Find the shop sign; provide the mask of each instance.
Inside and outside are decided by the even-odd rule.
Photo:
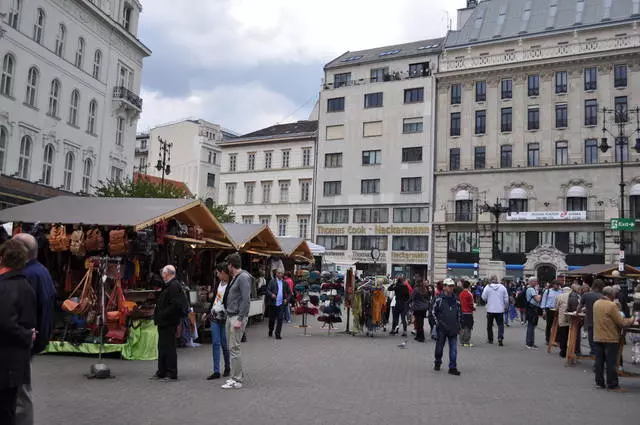
[[[507,214],[506,219],[508,221],[550,221],[579,220],[586,220],[587,216],[586,211],[536,211],[532,212],[520,212]]]
[[[352,251],[352,261],[355,261],[365,263],[372,263],[374,262],[371,256],[371,251]],[[380,250],[380,257],[375,261],[380,262],[386,262],[386,252]]]
[[[397,251],[393,251],[391,255],[392,262],[403,262],[424,263],[428,263],[428,252],[417,252]]]
[[[324,256],[330,257],[334,257],[345,258],[346,256],[346,252],[344,251],[325,251]]]
[[[430,233],[430,226],[392,226],[377,225],[375,226],[356,226],[338,227],[318,226],[317,231],[318,235],[343,235],[347,234],[352,235],[425,235]]]
[[[342,235],[346,232],[344,227],[329,227],[319,226],[317,229],[318,234],[323,235]]]
[[[430,230],[429,226],[375,226],[375,233],[381,235],[417,235],[428,234]]]

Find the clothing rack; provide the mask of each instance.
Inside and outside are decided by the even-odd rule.
[[[118,273],[119,271],[119,267],[123,257],[111,257],[105,256],[101,257],[95,256],[88,259],[94,262],[93,266],[101,273],[99,280],[100,288],[100,337],[99,360],[101,360],[103,355],[105,342],[106,308],[106,304],[105,300],[106,296],[106,292],[105,283],[108,278],[107,273],[107,265],[110,263],[118,263]]]
[[[357,288],[354,294],[353,308],[354,316],[354,334],[365,332],[366,336],[371,337],[375,336],[380,330],[383,324],[383,319],[382,314],[386,308],[386,297],[384,297],[384,304],[381,308],[379,320],[374,320],[374,313],[375,303],[383,301],[381,300],[375,301],[376,291],[384,291],[384,287],[375,285],[369,280]]]

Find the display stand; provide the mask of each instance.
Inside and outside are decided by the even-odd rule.
[[[297,325],[296,327],[298,328],[302,328],[305,332],[299,336],[311,336],[311,334],[307,332],[307,330],[310,326],[308,324],[308,309],[307,311],[309,301],[308,300],[304,300],[303,299],[302,304],[304,310],[302,316],[302,321],[301,325]]]
[[[355,278],[354,274],[353,269],[349,268],[347,271],[345,279],[345,294],[346,318],[346,324],[344,334],[351,335],[355,335],[355,332],[350,331],[351,313],[351,304],[353,299],[353,295],[355,282]]]

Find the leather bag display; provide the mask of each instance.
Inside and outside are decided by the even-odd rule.
[[[57,252],[68,251],[70,246],[70,240],[66,233],[65,225],[54,225],[51,229],[48,239],[50,251]]]
[[[86,250],[91,252],[94,251],[100,251],[104,250],[104,241],[101,230],[98,227],[90,229],[86,234],[85,239],[85,244]]]
[[[89,268],[80,282],[65,301],[62,304],[62,309],[70,313],[77,314],[84,314],[96,303],[97,299],[95,292],[92,285],[93,281],[93,269]],[[79,302],[72,300],[78,291],[82,287],[82,291]]]
[[[79,229],[74,231],[71,235],[70,242],[70,250],[73,255],[77,256],[84,257],[86,253],[85,236],[83,229]]]
[[[128,253],[128,241],[127,237],[126,230],[112,230],[109,234],[109,254],[112,256],[119,256],[124,255]]]

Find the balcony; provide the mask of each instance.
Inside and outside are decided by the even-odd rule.
[[[385,74],[381,77],[369,78],[363,78],[345,81],[339,81],[334,84],[334,82],[326,82],[323,78],[322,83],[322,88],[325,90],[337,89],[338,88],[365,85],[374,83],[378,83],[394,81],[398,81],[415,78],[430,77],[432,72],[429,68],[425,70],[420,70],[411,72],[407,71],[396,71]]]
[[[446,222],[475,222],[478,217],[477,213],[473,212],[459,212],[457,213],[446,213]]]
[[[113,99],[116,100],[123,101],[128,103],[139,111],[142,109],[142,104],[143,100],[137,95],[128,89],[122,86],[114,87],[113,94]]]

